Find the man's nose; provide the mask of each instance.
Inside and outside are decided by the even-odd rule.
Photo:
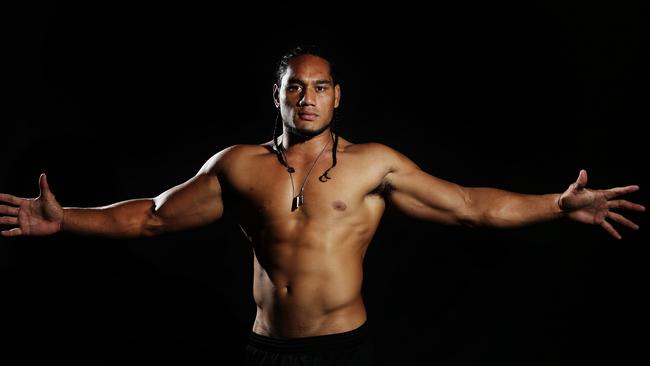
[[[304,90],[299,101],[299,105],[301,106],[310,105],[315,105],[315,91],[311,88],[308,87],[304,89]]]

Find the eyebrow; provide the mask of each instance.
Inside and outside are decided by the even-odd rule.
[[[294,78],[290,78],[288,81],[289,84],[297,84],[304,85],[306,84],[305,81],[298,79]],[[324,79],[320,79],[315,81],[315,84],[320,85],[332,85],[332,81]]]

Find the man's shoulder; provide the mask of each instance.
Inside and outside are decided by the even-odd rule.
[[[397,150],[385,144],[376,142],[368,142],[370,143],[355,144],[352,151],[357,151],[363,158],[365,166],[372,166],[387,172],[394,172],[406,167],[417,167],[411,159]]]
[[[240,158],[245,157],[249,157],[252,155],[269,154],[267,153],[273,152],[267,144],[236,144],[227,147],[216,153],[215,156],[219,156],[220,160],[226,159],[231,160]]]
[[[409,160],[405,156],[390,146],[377,142],[367,142],[365,143],[361,143],[349,145],[346,151],[357,157],[356,160],[357,164],[366,167],[366,171],[379,171],[383,175],[398,170],[405,160]]]
[[[365,143],[358,143],[349,145],[346,150],[352,153],[357,153],[361,154],[370,158],[389,158],[399,153],[396,150],[382,143],[376,142],[367,142]]]
[[[233,166],[247,158],[256,155],[260,155],[269,153],[268,149],[262,145],[244,144],[235,144],[222,149],[211,156],[202,168],[202,172],[209,172],[224,171],[226,167]]]

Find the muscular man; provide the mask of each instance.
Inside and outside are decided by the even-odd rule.
[[[46,235],[62,231],[118,237],[152,236],[206,225],[228,214],[235,218],[252,245],[254,253],[254,296],[257,312],[247,348],[247,362],[252,365],[335,364],[367,365],[372,357],[372,345],[368,338],[365,309],[361,291],[364,256],[388,201],[409,216],[442,224],[510,228],[565,217],[583,223],[599,225],[616,238],[621,238],[612,221],[637,230],[637,225],[612,209],[644,210],[643,206],[616,197],[638,190],[638,185],[596,191],[586,188],[587,173],[581,170],[576,181],[562,194],[524,195],[491,188],[463,187],[428,174],[399,152],[379,143],[353,143],[333,132],[329,126],[341,98],[341,90],[328,61],[313,50],[296,48],[280,61],[273,97],[282,122],[282,130],[274,134],[274,140],[258,145],[236,145],[219,152],[209,159],[194,177],[154,198],[136,199],[96,208],[61,208],[50,190],[45,175],[40,176],[41,195],[35,199],[25,199],[1,193],[0,224],[16,226],[1,233],[6,236]]]

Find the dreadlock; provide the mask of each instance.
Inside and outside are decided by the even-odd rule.
[[[288,51],[280,60],[276,71],[276,75],[278,86],[281,86],[282,79],[289,66],[289,62],[296,57],[303,55],[313,55],[327,60],[330,65],[330,73],[335,86],[337,83],[335,77],[333,68],[334,66],[329,57],[325,57],[321,49],[313,45],[308,46],[298,46]],[[289,166],[278,142],[278,138],[281,134],[278,128],[278,120],[281,116],[279,111],[275,119],[273,134],[273,141],[277,157],[280,163],[285,166],[290,173],[296,172],[294,168]],[[339,138],[338,134],[333,132],[333,128],[335,120],[335,116],[333,116],[330,125],[330,133],[334,141],[332,151],[332,165],[318,178],[323,183],[332,178],[328,176],[329,171],[336,166],[337,160],[336,156]]]

